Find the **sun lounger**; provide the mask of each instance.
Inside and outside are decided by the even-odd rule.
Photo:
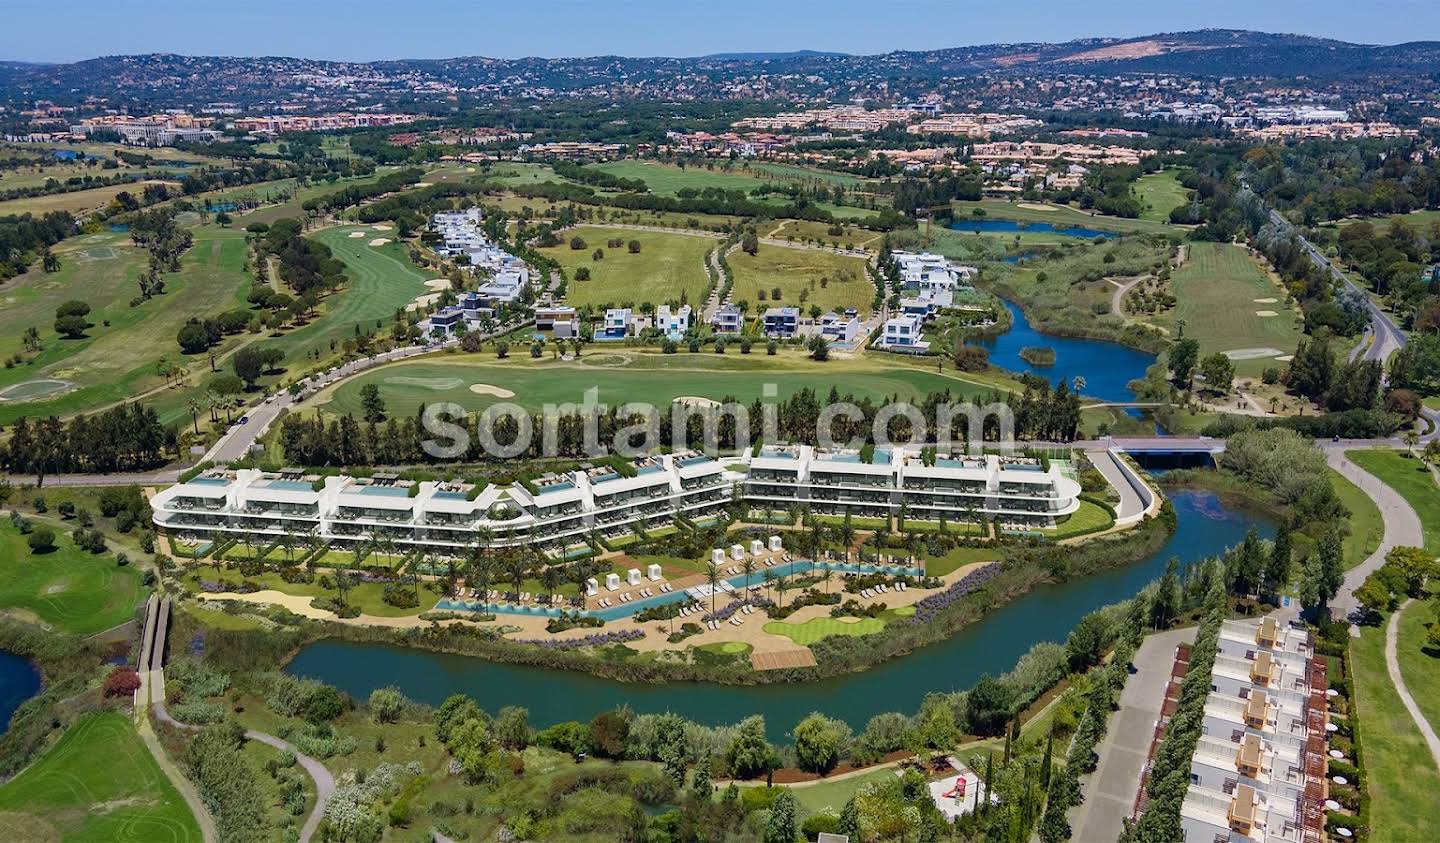
[[[872,596],[869,589],[862,589],[860,593],[862,597],[868,598]]]

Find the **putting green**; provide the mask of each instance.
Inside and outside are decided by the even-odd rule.
[[[411,386],[439,391],[453,390],[464,382],[461,378],[434,378],[403,376],[385,377],[385,383],[400,386]]]
[[[763,630],[767,633],[786,637],[798,644],[809,646],[824,638],[835,635],[859,636],[871,634],[881,631],[887,623],[879,618],[859,618],[847,617],[835,618],[823,617],[796,624],[779,621],[771,622],[764,625]]]
[[[0,390],[0,401],[7,402],[17,402],[33,400],[44,397],[50,396],[70,388],[72,384],[68,381],[55,379],[46,379],[42,378],[24,382]]]

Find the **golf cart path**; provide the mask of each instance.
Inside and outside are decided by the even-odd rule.
[[[1411,598],[1404,601],[1397,610],[1392,613],[1387,623],[1385,635],[1385,659],[1387,672],[1394,688],[1424,738],[1435,766],[1440,770],[1440,737],[1420,710],[1412,695],[1405,684],[1398,662],[1397,646],[1399,621],[1402,613],[1415,601]]]

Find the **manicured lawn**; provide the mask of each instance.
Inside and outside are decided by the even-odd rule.
[[[875,291],[862,259],[809,249],[797,249],[761,244],[754,256],[738,250],[729,255],[727,262],[734,275],[733,297],[737,301],[749,301],[752,314],[760,315],[769,306],[795,306],[807,312],[812,304],[824,310],[856,308],[863,316],[869,314]],[[782,293],[778,302],[773,296],[773,290],[778,287]],[[762,290],[767,298],[760,300]]]
[[[1373,500],[1358,487],[1337,472],[1331,470],[1332,485],[1341,501],[1352,514],[1347,522],[1349,529],[1344,539],[1344,565],[1347,570],[1363,561],[1377,549],[1384,536],[1384,524],[1380,513]]]
[[[34,391],[32,401],[0,401],[0,424],[8,424],[20,415],[64,414],[122,401],[164,383],[155,366],[163,356],[196,372],[208,371],[208,358],[182,356],[174,336],[189,318],[213,316],[226,309],[244,307],[250,279],[244,271],[245,248],[243,231],[206,225],[193,230],[195,244],[181,259],[181,272],[163,275],[167,292],[137,306],[130,305],[138,291],[137,281],[147,266],[147,253],[132,244],[127,234],[108,233],[75,237],[55,249],[62,263],[59,272],[45,274],[38,266],[7,284],[0,313],[0,336],[19,337],[31,325],[39,329],[43,349],[25,364],[0,371],[0,390],[30,381],[49,380],[70,384],[50,397]],[[92,308],[86,319],[93,324],[82,339],[62,339],[53,329],[55,308],[69,299],[83,300]],[[182,414],[186,391],[174,388],[146,403],[169,403]],[[223,351],[242,339],[230,338],[219,349]],[[173,411],[165,420],[179,420]]]
[[[200,843],[201,831],[179,794],[168,781],[126,717],[114,711],[89,715],[75,722],[52,749],[14,779],[0,787],[0,836],[7,840],[66,841],[94,841],[100,843]]]
[[[1071,207],[1047,204],[1043,207],[1021,207],[1038,204],[1014,202],[1001,199],[984,199],[977,201],[954,201],[956,219],[970,219],[977,208],[984,210],[989,218],[1051,223],[1057,226],[1078,226],[1116,231],[1120,233],[1139,232],[1166,232],[1180,234],[1183,230],[1147,219],[1129,219],[1094,214]]]
[[[753,649],[753,645],[745,642],[731,641],[725,641],[699,645],[696,649],[721,655],[728,655],[735,656],[747,654]]]
[[[1397,657],[1406,686],[1416,701],[1427,721],[1435,728],[1440,728],[1440,651],[1427,649],[1426,638],[1429,626],[1437,621],[1433,603],[1426,601],[1418,601],[1409,605],[1401,614],[1397,639]]]
[[[25,538],[8,520],[0,523],[0,607],[32,614],[41,621],[72,634],[87,635],[111,628],[131,618],[144,593],[139,572],[132,566],[120,567],[111,553],[95,555],[75,547],[66,532],[56,529],[56,549],[44,554],[33,554]]]
[[[934,557],[926,557],[926,565],[925,570],[928,575],[938,577],[944,576],[966,565],[981,562],[996,561],[1003,557],[998,550],[987,548],[957,547],[940,556]]]
[[[1179,321],[1183,319],[1185,336],[1199,340],[1201,357],[1212,353],[1252,348],[1274,348],[1281,355],[1293,354],[1300,336],[1299,319],[1287,304],[1285,292],[1271,280],[1266,271],[1240,246],[1222,243],[1197,242],[1189,244],[1189,254],[1184,265],[1172,275],[1171,284],[1177,303],[1176,307],[1154,321],[1177,335]],[[1255,376],[1267,367],[1284,365],[1271,357],[1235,361],[1237,374]],[[1260,316],[1260,312],[1274,312],[1275,316]],[[1273,302],[1257,302],[1256,299],[1277,299]]]
[[[1418,515],[1422,526],[1426,550],[1433,555],[1440,555],[1440,490],[1426,465],[1418,459],[1408,456],[1405,452],[1384,449],[1346,451],[1346,456],[1362,468],[1379,478],[1407,500]]]
[[[1113,518],[1107,510],[1092,501],[1082,499],[1077,511],[1063,520],[1052,530],[1041,530],[1042,534],[1055,539],[1064,539],[1105,529],[1113,525]]]
[[[773,621],[765,624],[763,628],[765,632],[786,637],[806,647],[832,635],[861,636],[881,631],[886,625],[884,621],[878,618],[837,618],[821,617],[797,624],[783,621]]]
[[[1171,210],[1189,201],[1189,191],[1180,184],[1179,179],[1180,172],[1175,169],[1169,169],[1149,174],[1138,179],[1134,187],[1136,193],[1144,205],[1141,215],[1140,219],[1161,222],[1168,221]]]
[[[628,351],[611,353],[592,349],[578,361],[532,360],[515,356],[503,361],[488,353],[472,356],[446,356],[434,361],[411,361],[380,367],[351,379],[319,395],[312,404],[330,413],[360,415],[360,391],[368,382],[377,384],[391,416],[414,414],[422,404],[451,400],[471,410],[481,410],[504,399],[535,411],[546,404],[579,403],[586,389],[598,387],[598,402],[617,405],[643,399],[664,408],[677,396],[698,396],[720,400],[730,396],[747,404],[761,395],[763,384],[774,383],[782,400],[807,386],[823,399],[832,388],[877,401],[894,394],[907,401],[947,389],[956,397],[989,392],[980,386],[925,370],[883,365],[865,360],[832,360],[821,365],[796,355],[771,358],[762,354],[740,355],[735,350],[720,356],[709,351],[668,355]],[[472,384],[496,385],[514,393],[514,397],[503,399],[470,391]]]
[[[895,769],[883,768],[871,772],[835,781],[824,781],[802,787],[791,788],[803,816],[827,812],[839,815],[847,801],[857,793],[866,784],[883,782],[895,777]]]
[[[1440,815],[1440,773],[1428,759],[1428,750],[1420,732],[1393,688],[1386,671],[1383,652],[1384,626],[1362,627],[1361,638],[1351,641],[1351,655],[1357,708],[1365,762],[1365,784],[1371,800],[1371,827],[1384,833],[1379,839],[1390,841],[1426,841],[1434,839],[1434,818]]]
[[[683,295],[687,303],[699,308],[708,280],[704,263],[706,254],[720,242],[714,237],[581,227],[563,233],[561,245],[540,251],[565,267],[569,279],[566,300],[571,305],[626,305],[679,303]],[[587,267],[591,276],[589,281],[576,281],[576,269]],[[579,236],[587,246],[579,251],[570,247],[570,238]],[[630,240],[641,243],[641,251],[636,255],[627,251]],[[626,245],[612,249],[606,243],[612,239],[621,239]],[[597,249],[604,249],[604,260],[594,261],[591,254]]]

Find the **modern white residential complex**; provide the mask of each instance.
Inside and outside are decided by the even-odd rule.
[[[1255,621],[1224,621],[1217,656],[1211,672],[1212,690],[1204,706],[1202,733],[1191,761],[1191,783],[1180,813],[1186,841],[1249,843],[1317,843],[1324,839],[1328,710],[1326,661],[1315,655],[1309,631],[1266,618]]]
[[[919,253],[896,251],[890,254],[899,271],[903,288],[914,293],[919,299],[938,308],[952,305],[956,289],[969,289],[971,280],[978,272],[975,268],[952,263],[942,255],[925,252]]]
[[[819,514],[885,517],[904,511],[910,520],[962,522],[991,517],[1013,528],[1047,527],[1078,509],[1079,484],[1060,460],[1047,467],[1037,458],[987,456],[926,459],[900,450],[875,450],[869,463],[857,451],[825,451],[807,446],[767,446],[757,454],[725,461],[736,468],[749,461],[748,475],[699,452],[649,457],[619,466],[608,463],[504,485],[465,481],[411,481],[383,473],[362,478],[289,469],[278,472],[214,469],[158,493],[151,502],[156,526],[184,541],[214,541],[246,534],[274,542],[285,536],[350,546],[376,538],[439,554],[458,553],[475,544],[538,544],[554,557],[596,532],[607,539],[671,524],[679,517],[696,524],[718,516],[739,489],[752,509],[778,509],[804,504]]]
[[[1062,460],[1046,465],[1041,459],[991,455],[926,458],[900,449],[875,449],[867,461],[861,451],[827,450],[805,446],[766,446],[751,459],[743,493],[752,508],[786,509],[802,504],[821,514],[881,518],[899,514],[903,506],[907,519],[926,521],[973,522],[985,517],[1015,529],[1051,527],[1061,517],[1079,510],[1080,485]]]
[[[692,522],[713,518],[731,500],[732,480],[719,461],[694,452],[642,459],[618,468],[607,465],[548,475],[509,485],[446,481],[410,481],[382,473],[363,478],[340,475],[319,476],[295,470],[270,473],[252,469],[210,471],[158,493],[152,503],[156,525],[182,541],[215,541],[247,534],[271,543],[288,535],[302,541],[314,538],[342,547],[357,546],[372,539],[393,541],[398,548],[421,549],[441,555],[458,555],[477,544],[497,545],[535,544],[557,558],[595,531],[606,537],[632,532],[637,526],[656,530],[682,517]]]

